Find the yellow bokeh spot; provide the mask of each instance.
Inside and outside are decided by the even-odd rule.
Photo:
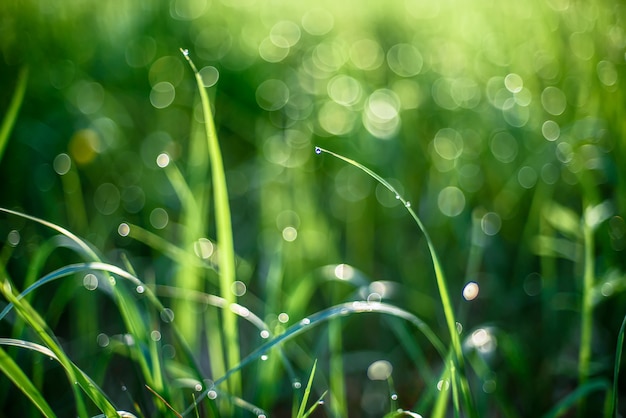
[[[84,165],[89,164],[97,155],[100,149],[100,140],[97,133],[94,130],[88,129],[76,131],[70,140],[69,147],[69,152],[72,158],[77,164]]]

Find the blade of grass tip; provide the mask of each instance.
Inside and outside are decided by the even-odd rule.
[[[308,381],[307,385],[304,392],[302,401],[301,401],[299,409],[297,414],[297,418],[303,418],[305,413],[306,407],[310,394],[313,381],[315,374],[317,363],[317,358],[314,362]]]
[[[23,102],[27,84],[29,71],[27,66],[23,66],[20,70],[18,75],[17,84],[9,106],[0,128],[0,161],[1,161],[13,127],[17,118],[21,106]]]
[[[318,407],[324,403],[324,397],[327,395],[328,391],[327,389],[320,397],[306,412],[303,416],[302,418],[308,418],[317,408]]]
[[[100,258],[92,248],[84,241],[68,230],[60,226],[42,219],[16,211],[0,207],[0,212],[2,212],[17,216],[33,221],[58,232],[76,243],[80,249],[84,252],[87,257],[93,261],[101,261]]]
[[[45,417],[53,418],[57,417],[48,404],[43,396],[21,369],[5,351],[0,346],[0,370],[14,383]]]
[[[474,406],[465,374],[464,360],[462,350],[461,343],[457,329],[454,311],[448,290],[447,283],[443,269],[431,238],[421,220],[412,208],[410,202],[400,195],[398,191],[387,181],[370,169],[353,160],[328,150],[319,147],[315,147],[315,153],[320,154],[324,152],[344,161],[365,172],[393,193],[397,199],[401,201],[414,220],[424,236],[426,240],[433,265],[438,288],[451,341],[455,355],[456,366],[461,386],[461,390],[463,397],[465,406],[471,416],[477,416]]]
[[[235,279],[235,259],[230,210],[226,181],[222,158],[208,96],[201,76],[189,55],[188,49],[180,49],[194,73],[201,101],[204,118],[205,133],[207,138],[209,157],[211,168],[215,210],[218,248],[219,252],[219,264],[220,288],[221,296],[230,303],[234,303],[237,299],[231,289]],[[236,315],[225,310],[224,315],[224,332],[227,348],[227,362],[228,368],[233,368],[239,363],[240,357]],[[231,381],[231,393],[236,394],[240,392],[241,383],[239,377],[234,377]]]

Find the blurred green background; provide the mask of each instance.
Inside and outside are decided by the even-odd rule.
[[[202,141],[194,141],[203,118],[193,77],[179,48],[188,48],[211,96],[229,187],[236,252],[241,259],[238,274],[249,290],[239,302],[276,326],[279,312],[287,312],[293,322],[333,304],[379,294],[383,300],[416,314],[443,336],[447,335],[426,242],[398,199],[359,170],[313,150],[316,144],[361,162],[391,182],[422,218],[442,259],[467,345],[473,330],[488,329],[498,346],[481,353],[489,372],[476,373],[484,416],[523,416],[546,411],[576,387],[583,263],[582,223],[594,225],[595,299],[591,375],[611,378],[617,334],[625,311],[624,249],[626,245],[624,139],[626,16],[622,3],[607,0],[455,1],[377,1],[143,0],[125,2],[4,0],[0,4],[0,113],[6,112],[21,69],[28,68],[28,84],[23,104],[0,163],[1,205],[59,224],[91,242],[116,264],[126,252],[142,280],[171,285],[180,270],[151,245],[118,234],[121,222],[142,227],[172,243],[180,243],[186,221],[185,208],[156,158],[165,152],[208,208],[200,221],[210,238],[216,237],[209,194],[211,183]],[[410,410],[421,400],[440,364],[420,336],[414,336],[429,372],[419,367],[395,321],[355,317],[344,321],[341,343],[351,416],[380,416],[387,405],[365,373],[370,363],[384,357],[392,363],[401,406]],[[86,353],[98,353],[96,334],[121,332],[106,317],[106,305],[96,319],[80,316],[86,306],[65,301],[57,314],[59,333]],[[18,286],[35,250],[51,233],[18,218],[2,215],[0,233],[15,249],[8,267]],[[243,384],[248,398],[271,410],[291,401],[280,398],[280,374],[269,379],[275,390]],[[34,305],[44,310],[52,298],[71,299],[76,287],[51,285],[51,294],[33,298]],[[327,350],[313,334],[304,336],[311,358],[319,357],[328,374]],[[72,255],[61,252],[46,262],[50,269],[73,261]],[[116,400],[121,383],[110,370],[107,386]],[[475,300],[463,294],[468,282],[475,282],[480,290]],[[216,293],[215,280],[194,283],[207,293]],[[242,352],[248,352],[259,343],[242,337]],[[303,379],[312,365],[302,360]]]

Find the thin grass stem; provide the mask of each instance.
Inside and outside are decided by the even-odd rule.
[[[201,101],[204,118],[205,135],[207,140],[209,157],[211,168],[215,210],[219,259],[220,295],[230,303],[236,302],[236,297],[231,289],[236,277],[234,247],[231,220],[231,215],[224,168],[216,130],[208,96],[201,76],[186,50],[180,49],[194,73]],[[239,363],[240,357],[236,316],[226,311],[223,316],[227,364],[228,368],[233,368]],[[230,383],[231,387],[231,393],[236,394],[240,392],[241,382],[239,377],[233,377]]]

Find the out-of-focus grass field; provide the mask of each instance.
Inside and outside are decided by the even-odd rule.
[[[60,231],[7,211],[0,213],[2,310],[11,298],[48,274],[49,278],[23,299],[24,306],[0,316],[0,409],[5,416],[42,416],[10,376],[14,364],[33,385],[24,391],[41,396],[58,417],[107,413],[97,399],[139,416],[296,416],[308,386],[308,406],[322,398],[312,416],[379,417],[398,409],[429,416],[523,417],[532,416],[611,416],[614,400],[624,414],[626,381],[618,376],[620,328],[626,312],[625,134],[626,30],[624,5],[610,0],[452,1],[374,1],[146,0],[125,2],[5,0],[0,3],[0,118],[11,131],[0,132],[0,207],[36,217],[62,227],[89,243],[94,254]],[[422,221],[443,265],[465,360],[460,376],[468,381],[472,401],[463,400],[461,382],[445,366],[455,364],[398,311],[412,314],[431,329],[448,352],[453,344],[426,239],[402,203],[406,200]],[[198,69],[212,105],[228,191],[234,247],[222,244],[220,202],[204,129],[206,120],[194,75],[180,48],[186,49]],[[58,348],[102,390],[92,402],[54,358]],[[398,197],[357,167],[325,153],[315,154],[315,145],[336,152],[374,170],[398,191]],[[391,315],[354,306],[336,317],[324,309],[356,301],[390,307]],[[39,313],[54,341],[47,341],[28,318],[30,306]],[[236,266],[230,282],[223,275],[233,248]],[[223,382],[219,378],[252,353],[248,363]],[[12,100],[21,107],[14,119],[10,114]],[[307,385],[315,359],[317,363],[311,386]],[[252,352],[274,341],[268,352]]]

